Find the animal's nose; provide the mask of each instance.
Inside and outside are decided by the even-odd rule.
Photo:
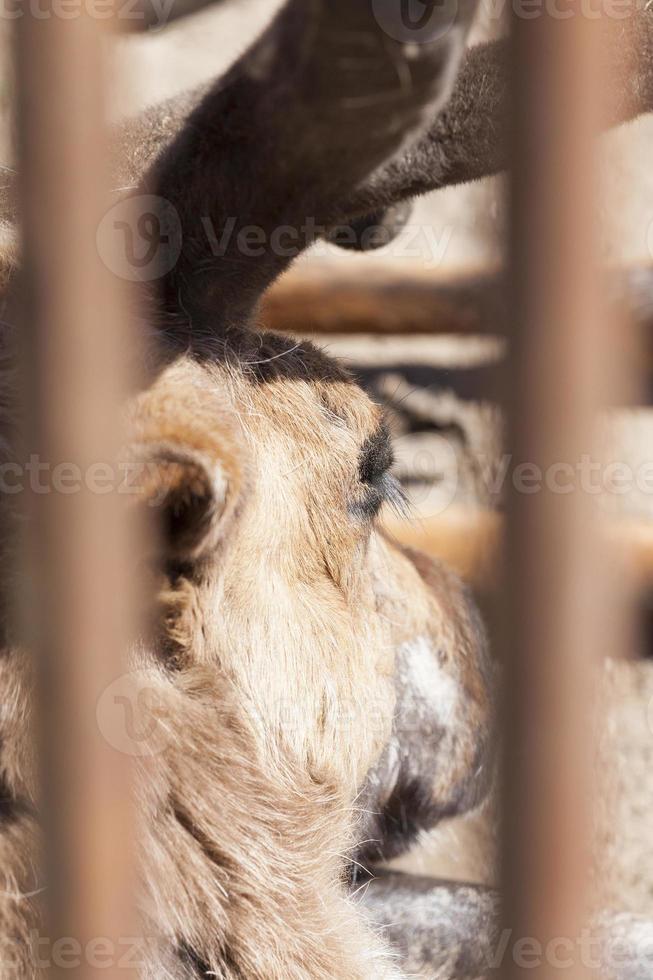
[[[386,859],[406,849],[419,831],[430,829],[443,818],[463,813],[480,803],[488,789],[493,774],[493,674],[484,627],[474,601],[459,580],[441,564],[420,553],[402,550],[401,559],[410,563],[396,583],[411,586],[404,599],[408,606],[409,636],[404,629],[397,645],[395,674],[396,702],[392,738],[368,778],[364,794],[365,807],[375,812],[365,836],[374,842],[362,849],[368,860]],[[410,608],[419,609],[411,619]]]
[[[406,738],[416,743],[411,753],[413,765],[424,766],[430,774],[430,797],[436,819],[465,811],[479,803],[487,790],[492,773],[494,676],[485,627],[471,593],[452,572],[439,562],[419,552],[409,551],[405,553],[414,565],[429,596],[429,609],[423,633],[398,650],[397,676],[398,680],[397,724],[401,725],[401,712],[405,712]]]

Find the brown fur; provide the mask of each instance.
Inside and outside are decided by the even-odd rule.
[[[395,697],[395,657],[415,638],[423,637],[459,692],[464,710],[430,742],[431,766],[424,776],[424,797],[434,796],[425,822],[474,802],[478,759],[487,749],[489,710],[487,676],[477,632],[468,627],[468,602],[456,580],[427,564],[418,566],[347,505],[362,495],[358,471],[360,446],[380,423],[381,413],[343,371],[309,345],[300,350],[284,338],[245,333],[172,360],[128,408],[133,437],[128,454],[147,466],[140,470],[142,495],[165,515],[154,636],[134,649],[133,668],[156,705],[157,726],[150,753],[142,761],[140,791],[143,826],[143,901],[148,939],[146,978],[198,976],[206,969],[226,978],[376,978],[397,976],[393,960],[347,892],[346,881],[360,841],[384,832],[363,810],[381,811],[401,780],[402,765],[360,798],[369,771],[390,739]],[[26,654],[8,649],[1,662],[0,699],[5,707],[0,732],[0,771],[13,806],[34,805],[29,727],[31,688]],[[22,810],[0,824],[3,870],[14,894],[34,891],[34,820]],[[5,935],[38,928],[38,898],[0,897]],[[36,977],[27,945],[15,977]],[[401,849],[400,836],[389,830],[387,850]],[[398,744],[415,734],[397,731]]]

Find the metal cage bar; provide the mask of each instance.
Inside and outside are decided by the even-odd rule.
[[[27,450],[37,457],[46,489],[30,493],[27,550],[29,604],[23,601],[23,619],[37,669],[38,696],[35,716],[40,736],[42,803],[46,859],[46,932],[38,951],[53,976],[82,979],[136,976],[127,964],[125,945],[138,935],[132,900],[133,822],[129,758],[112,747],[96,714],[99,698],[123,671],[132,593],[124,516],[115,482],[110,493],[92,491],[86,479],[93,465],[115,466],[121,439],[120,424],[127,378],[126,351],[131,354],[127,310],[122,288],[101,262],[96,245],[97,225],[107,205],[107,142],[103,119],[102,19],[90,16],[83,7],[67,19],[46,3],[36,15],[26,9],[17,26],[17,53],[24,255],[23,322]],[[67,482],[67,491],[51,482],[57,466]],[[78,493],[69,489],[76,477]]]
[[[592,974],[592,963],[582,944],[590,908],[590,861],[594,783],[593,734],[595,687],[600,658],[619,649],[619,598],[600,553],[596,502],[579,486],[566,495],[547,488],[533,494],[512,493],[508,508],[505,594],[506,599],[505,784],[503,854],[506,927],[512,931],[503,977],[557,977],[564,959],[568,980],[580,980]],[[602,88],[600,22],[573,3],[564,19],[544,10],[535,18],[517,8],[513,17],[511,240],[512,337],[510,371],[506,378],[510,450],[514,463],[536,464],[544,474],[557,466],[574,467],[583,455],[595,451],[599,410],[610,402],[618,369],[598,264],[594,183]]]

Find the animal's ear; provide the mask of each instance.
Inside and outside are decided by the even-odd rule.
[[[224,535],[238,490],[238,476],[224,461],[184,446],[168,444],[146,446],[144,457],[137,466],[139,484],[138,488],[158,527],[158,540],[165,560],[186,563],[200,561],[218,547]]]

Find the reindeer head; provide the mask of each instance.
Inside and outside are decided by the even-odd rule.
[[[374,951],[374,940],[345,924],[344,884],[356,859],[378,860],[404,850],[418,831],[477,803],[487,782],[491,687],[482,631],[472,605],[457,580],[429,558],[404,552],[385,537],[376,522],[379,509],[401,498],[390,470],[392,455],[383,415],[344,371],[314,348],[277,336],[234,330],[228,339],[202,341],[199,351],[175,359],[132,407],[136,438],[132,448],[147,475],[145,495],[163,517],[156,639],[136,663],[154,689],[165,735],[155,728],[153,761],[143,777],[148,834],[145,852],[153,920],[166,937],[207,969],[224,962],[225,945],[245,976],[384,976],[382,960],[364,969],[359,950]],[[257,952],[265,951],[266,969],[256,972]],[[275,929],[277,908],[283,908],[283,930]],[[324,942],[342,916],[332,947]],[[170,914],[167,894],[174,894],[175,917]],[[317,950],[305,936],[319,936]]]

